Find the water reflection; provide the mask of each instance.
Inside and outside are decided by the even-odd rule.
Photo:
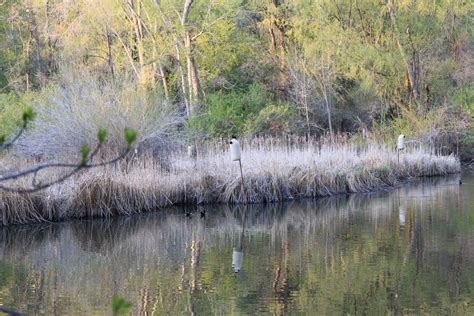
[[[241,226],[242,226],[240,239],[238,245],[238,246],[233,248],[232,259],[232,268],[235,274],[241,271],[243,259],[243,243],[245,231],[245,227],[246,213],[245,211],[241,213],[242,222]]]
[[[0,230],[0,303],[33,314],[103,314],[108,312],[112,295],[118,294],[133,302],[133,314],[215,313],[219,314],[264,312],[278,314],[291,311],[305,313],[369,313],[373,314],[402,313],[473,313],[474,274],[473,189],[471,177],[460,187],[456,178],[432,179],[387,193],[341,196],[325,199],[266,205],[201,207],[187,210],[177,209],[142,216],[13,227]]]

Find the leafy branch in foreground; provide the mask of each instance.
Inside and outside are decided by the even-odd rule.
[[[33,108],[28,108],[23,112],[22,119],[23,121],[21,129],[18,132],[11,140],[7,142],[6,140],[6,136],[4,135],[0,135],[0,151],[7,149],[9,147],[19,139],[26,129],[29,123],[30,122],[35,118],[36,114],[32,109]]]
[[[107,131],[103,129],[99,130],[97,135],[98,143],[92,152],[90,148],[86,143],[80,150],[81,158],[78,163],[47,163],[41,164],[15,172],[0,176],[0,190],[11,192],[24,193],[32,193],[46,188],[64,181],[74,175],[83,170],[99,167],[115,163],[125,157],[130,151],[137,136],[136,132],[128,128],[124,128],[124,136],[127,146],[117,157],[102,162],[94,163],[92,161],[95,156],[104,145],[107,135]],[[30,107],[23,114],[23,124],[21,129],[10,141],[6,142],[4,136],[0,136],[0,151],[10,147],[14,142],[18,140],[25,130],[30,122],[34,119],[35,114]],[[62,168],[71,169],[67,173],[47,182],[38,182],[37,179],[39,172],[49,169],[54,169],[56,168]],[[14,180],[25,177],[33,175],[31,186],[26,188],[22,187],[14,187],[1,184],[3,182]]]

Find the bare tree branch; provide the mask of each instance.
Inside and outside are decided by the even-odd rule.
[[[26,129],[26,124],[24,124],[22,128],[20,130],[15,136],[13,139],[5,143],[0,145],[0,151],[4,150],[8,148],[20,138],[23,133]]]
[[[32,187],[28,188],[14,187],[7,186],[0,184],[0,189],[8,192],[23,193],[33,193],[44,189],[64,181],[83,170],[88,169],[99,167],[107,165],[113,164],[124,158],[130,151],[128,147],[127,150],[116,158],[104,162],[93,164],[80,164],[58,163],[48,163],[36,166],[16,173],[5,177],[0,178],[0,183],[6,180],[10,180],[26,176],[30,174],[35,174],[32,182]],[[37,183],[36,180],[37,173],[42,170],[49,169],[52,168],[74,168],[73,170],[51,181],[44,183]]]

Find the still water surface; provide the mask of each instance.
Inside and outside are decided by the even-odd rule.
[[[102,315],[111,313],[111,298],[115,293],[133,303],[132,314],[142,315],[185,314],[251,314],[258,312],[269,314],[293,313],[312,314],[474,314],[474,176],[463,176],[463,186],[458,184],[458,177],[429,179],[387,192],[364,195],[352,195],[271,205],[199,207],[187,209],[194,214],[189,218],[182,208],[141,216],[0,228],[0,304],[31,314],[60,315]]]

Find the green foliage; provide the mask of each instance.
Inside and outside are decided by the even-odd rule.
[[[26,126],[28,122],[30,122],[35,118],[36,114],[30,106],[23,111],[23,113],[22,117],[24,126]]]
[[[261,85],[251,85],[247,91],[239,93],[235,92],[224,93],[220,92],[214,93],[208,96],[208,104],[207,108],[203,114],[194,118],[189,121],[188,125],[191,131],[195,133],[203,133],[213,137],[217,137],[228,136],[232,134],[240,135],[244,133],[248,122],[254,120],[260,110],[270,101],[271,97],[264,89]]]
[[[133,305],[129,302],[125,301],[125,299],[121,297],[114,295],[112,299],[112,314],[115,316],[124,315],[128,314],[132,306]]]
[[[206,34],[199,38],[198,43],[200,50],[198,62],[202,70],[203,76],[217,88],[232,85],[232,90],[244,89],[257,78],[262,75],[258,73],[259,68],[258,55],[262,48],[257,40],[247,35],[240,29],[235,27],[234,23],[227,21],[220,21],[214,25],[212,34]],[[253,68],[245,67],[250,64]]]
[[[107,131],[104,129],[99,129],[98,134],[98,139],[99,145],[102,145],[104,143],[107,136]]]
[[[135,131],[128,128],[125,128],[124,131],[124,136],[127,143],[128,149],[130,149],[132,145],[135,141],[137,137],[137,133]]]
[[[465,121],[470,94],[473,34],[469,1],[393,1],[395,14],[391,16],[386,1],[362,0],[358,1],[308,0],[260,1],[220,0],[211,2],[196,0],[190,6],[186,22],[181,21],[183,2],[177,0],[165,1],[133,0],[125,7],[115,1],[99,1],[91,11],[89,1],[77,0],[65,7],[61,2],[16,0],[3,3],[0,12],[0,91],[17,93],[0,94],[0,134],[10,135],[21,124],[22,112],[29,105],[28,96],[32,91],[45,90],[63,65],[70,65],[74,69],[97,72],[101,93],[109,89],[107,82],[120,82],[122,74],[131,74],[140,87],[137,95],[144,91],[166,95],[167,102],[182,106],[185,97],[198,113],[188,123],[190,134],[217,137],[231,134],[293,132],[297,119],[290,107],[302,114],[307,131],[322,133],[331,124],[335,131],[351,132],[361,125],[378,125],[382,116],[387,126],[416,134],[426,134],[426,130],[412,131],[413,116],[402,112],[407,108],[425,118],[424,112],[437,113],[441,107],[449,107],[450,119]],[[108,120],[113,123],[136,112],[135,97],[114,96],[113,107],[118,118]],[[142,139],[147,138],[141,127],[159,124],[160,118],[147,116],[153,123],[142,124],[143,117],[134,117],[141,125],[123,125],[115,129],[107,125],[109,143],[122,140],[123,126],[129,126],[138,131]],[[73,121],[87,113],[94,112],[100,102],[93,102],[95,108],[85,110],[81,103],[79,113],[69,109]],[[73,105],[89,98],[81,91],[74,95]],[[97,124],[87,136],[89,144],[96,136]],[[450,126],[438,132],[455,133],[459,130]],[[288,121],[277,128],[267,121]],[[34,101],[45,107],[51,106],[48,101]],[[66,93],[59,98],[63,102],[72,94]],[[70,113],[55,115],[59,121]],[[471,130],[462,141],[470,142]],[[93,90],[81,82],[80,89]],[[286,109],[271,106],[285,103]],[[74,85],[74,81],[64,83],[63,87]],[[414,93],[411,84],[416,85],[418,93]],[[60,138],[61,129],[54,138]]]
[[[82,146],[80,151],[81,155],[81,163],[79,164],[83,165],[87,164],[88,160],[89,160],[90,148],[87,144],[86,144]]]
[[[288,104],[271,104],[268,105],[260,111],[255,119],[247,122],[247,129],[250,133],[255,134],[267,133],[278,134],[295,132],[297,129],[297,124],[298,114],[295,108]]]

